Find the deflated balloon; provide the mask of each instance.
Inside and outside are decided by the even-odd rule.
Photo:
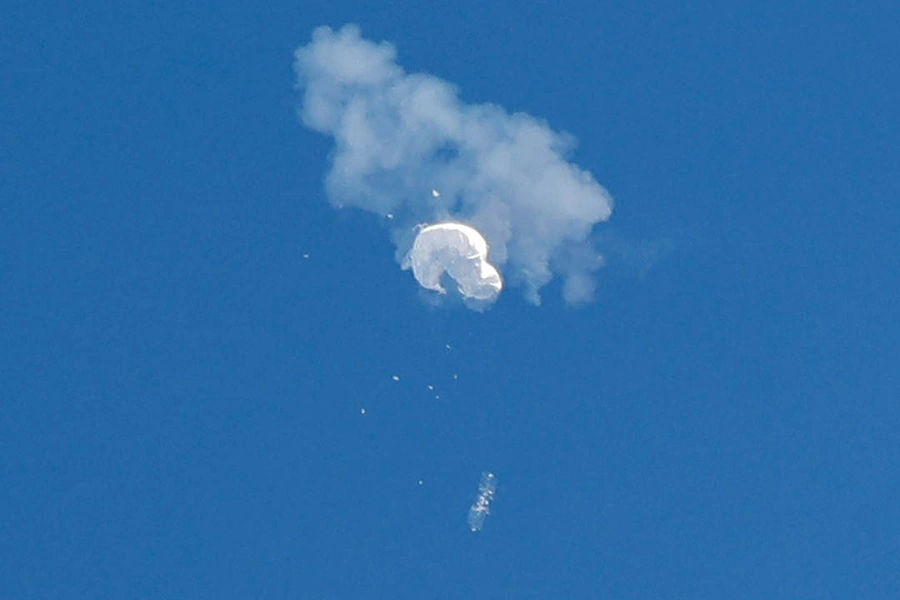
[[[419,232],[406,258],[404,267],[412,268],[414,276],[422,287],[442,293],[448,292],[440,283],[445,274],[455,281],[458,291],[463,297],[478,300],[493,300],[502,290],[502,280],[496,268],[487,261],[488,244],[482,235],[472,227],[457,222],[444,222],[424,227]]]

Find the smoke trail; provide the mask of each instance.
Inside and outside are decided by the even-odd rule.
[[[571,137],[552,131],[545,122],[523,113],[510,114],[494,104],[468,105],[459,101],[454,85],[428,74],[407,74],[397,63],[393,45],[364,40],[357,26],[347,25],[337,31],[322,26],[314,31],[311,43],[296,50],[295,67],[303,99],[299,115],[306,126],[335,138],[334,162],[325,182],[330,201],[337,207],[355,206],[390,218],[399,261],[405,258],[412,245],[416,223],[444,221],[464,223],[478,230],[490,244],[490,261],[504,271],[507,282],[524,286],[527,298],[539,304],[539,290],[556,275],[566,278],[562,293],[569,304],[591,300],[594,288],[594,273],[604,262],[588,241],[594,225],[610,219],[613,198],[589,173],[564,159],[575,143]]]

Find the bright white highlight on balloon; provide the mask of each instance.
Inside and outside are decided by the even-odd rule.
[[[482,301],[490,301],[496,298],[502,289],[502,281],[498,270],[488,262],[488,245],[483,236],[474,228],[457,222],[447,222],[424,227],[419,231],[403,265],[405,269],[411,268],[416,279],[422,287],[444,294],[448,292],[441,283],[445,275],[455,282],[459,293],[465,298]]]

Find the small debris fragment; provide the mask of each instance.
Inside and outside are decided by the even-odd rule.
[[[393,375],[392,377],[393,381],[397,382],[400,381],[400,376],[398,375]]]

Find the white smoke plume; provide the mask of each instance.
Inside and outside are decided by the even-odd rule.
[[[303,94],[300,116],[306,126],[334,138],[333,164],[326,180],[326,191],[334,206],[363,208],[389,218],[399,260],[408,262],[417,223],[463,223],[479,231],[490,248],[490,262],[502,270],[508,283],[523,286],[528,299],[539,304],[539,292],[556,274],[565,278],[563,294],[569,304],[591,300],[594,289],[594,273],[604,262],[588,240],[595,225],[610,218],[613,202],[609,194],[588,172],[565,160],[575,143],[570,136],[552,131],[545,122],[523,113],[509,114],[499,106],[488,104],[469,105],[461,102],[453,85],[429,74],[407,73],[396,63],[396,50],[391,44],[363,39],[357,26],[347,25],[337,31],[322,26],[314,31],[311,43],[296,50],[295,63],[298,85]]]

